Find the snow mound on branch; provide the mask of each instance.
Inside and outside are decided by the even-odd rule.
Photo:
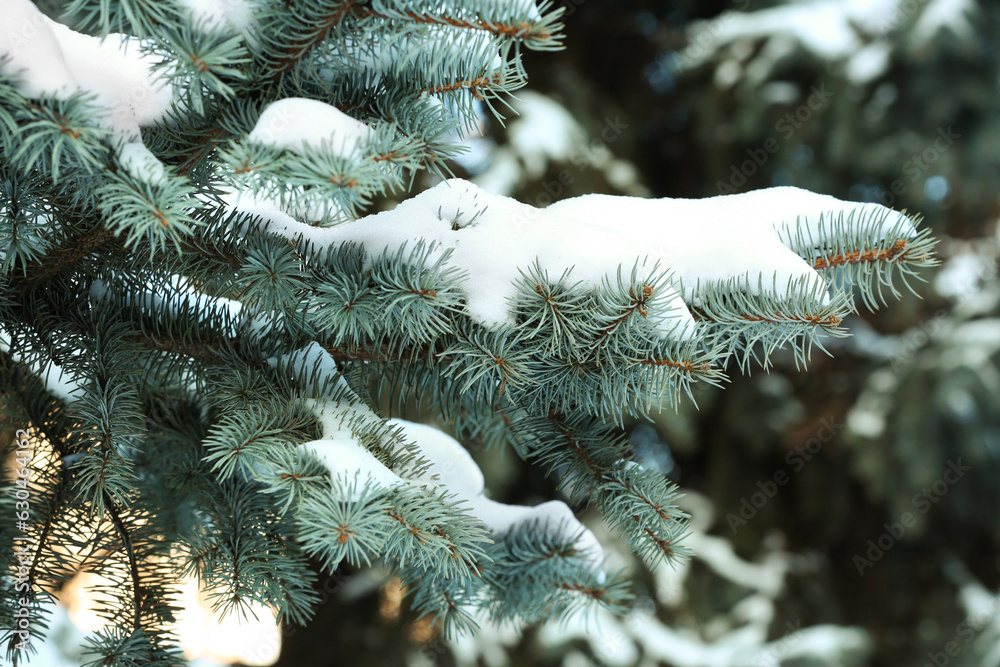
[[[362,497],[363,489],[367,487],[388,488],[405,482],[379,461],[367,450],[354,439],[344,438],[330,439],[324,432],[324,439],[305,443],[326,465],[335,479],[344,479],[358,482],[348,489],[347,500],[356,501]]]
[[[301,445],[317,455],[330,471],[334,479],[348,482],[340,488],[346,501],[356,501],[362,498],[366,487],[388,488],[405,482],[377,459],[353,434],[349,423],[359,421],[379,422],[379,417],[356,396],[339,372],[335,361],[323,347],[315,341],[283,358],[289,369],[303,377],[314,376],[321,381],[330,383],[331,393],[338,397],[321,400],[309,400],[306,405],[315,413],[321,429],[321,438]],[[269,358],[268,364],[277,366],[278,358]]]
[[[434,263],[445,251],[453,252],[448,262],[466,272],[460,286],[466,298],[468,313],[473,320],[491,329],[515,324],[510,306],[518,294],[519,269],[528,269],[537,259],[540,267],[556,279],[572,268],[571,280],[582,282],[584,288],[596,288],[605,280],[615,281],[620,268],[625,279],[638,261],[640,281],[654,274],[655,259],[646,260],[646,244],[638,246],[624,238],[617,230],[562,217],[506,197],[487,194],[473,184],[461,179],[450,179],[389,210],[332,228],[315,228],[272,215],[270,229],[292,238],[301,237],[321,247],[353,242],[363,246],[369,258],[422,243],[434,246],[427,260]],[[686,335],[693,329],[694,321],[676,291],[665,285],[667,310],[657,324],[662,335]]]
[[[121,144],[117,150],[117,156],[120,164],[130,175],[138,180],[155,185],[163,184],[168,177],[165,165],[140,141],[135,141]]]
[[[325,430],[322,439],[302,444],[317,455],[326,465],[335,479],[348,480],[348,486],[342,488],[347,501],[358,501],[366,487],[388,489],[398,485],[420,483],[439,486],[469,510],[470,515],[480,520],[493,535],[502,536],[521,526],[531,525],[540,530],[556,534],[571,543],[581,556],[599,568],[603,561],[603,551],[596,537],[577,520],[571,509],[562,501],[549,501],[533,507],[500,503],[486,497],[482,472],[462,445],[446,434],[431,426],[394,419],[387,423],[398,427],[430,465],[427,473],[413,480],[402,478],[379,461],[355,439],[335,436]],[[338,408],[328,405],[320,408],[329,417],[335,415]]]
[[[317,100],[302,98],[287,98],[271,103],[265,108],[249,136],[250,141],[282,149],[299,152],[306,148],[317,150],[332,150],[336,155],[346,156],[373,140],[374,133],[369,127],[342,112],[333,106]]]
[[[452,437],[431,426],[395,419],[388,422],[400,427],[404,435],[418,447],[421,455],[430,462],[427,472],[419,479],[438,484],[465,501],[472,515],[483,521],[493,534],[501,536],[522,525],[531,524],[552,532],[573,543],[578,553],[599,567],[603,560],[603,551],[596,537],[577,520],[570,508],[562,501],[549,501],[533,507],[500,503],[486,497],[482,472],[466,449]]]
[[[861,86],[880,77],[888,71],[891,60],[892,52],[890,44],[885,41],[874,41],[865,46],[850,57],[845,66],[845,73],[849,81],[855,85]]]
[[[571,268],[570,280],[592,289],[622,273],[626,279],[634,266],[640,267],[636,278],[643,281],[656,271],[670,271],[675,287],[666,286],[665,311],[654,323],[661,336],[689,337],[695,323],[684,301],[699,306],[697,287],[709,281],[729,281],[751,293],[784,296],[794,288],[824,293],[827,286],[822,276],[783,242],[778,233],[799,230],[819,246],[834,241],[832,219],[867,220],[875,233],[884,237],[890,230],[910,236],[916,233],[908,217],[878,204],[849,202],[788,186],[702,199],[651,199],[604,195],[585,195],[538,209],[506,197],[488,194],[466,180],[450,179],[392,209],[332,228],[316,228],[258,208],[271,231],[323,247],[353,242],[363,246],[369,259],[422,242],[434,246],[427,261],[435,261],[446,251],[453,252],[448,262],[466,273],[459,286],[466,298],[468,314],[473,320],[491,329],[514,324],[511,305],[518,292],[516,281],[535,261],[555,279]]]
[[[125,296],[124,301],[126,305],[136,304],[151,315],[162,315],[167,314],[174,317],[190,317],[193,312],[199,313],[201,317],[209,317],[226,326],[232,335],[236,335],[241,326],[245,323],[251,327],[259,327],[245,314],[242,302],[235,300],[202,293],[196,290],[185,277],[174,275],[167,284],[157,284],[147,283],[148,288]],[[97,279],[91,282],[89,293],[92,303],[111,301],[116,295],[103,280]]]
[[[150,125],[164,118],[173,96],[172,87],[152,74],[153,57],[140,53],[140,40],[114,32],[103,39],[76,32],[42,14],[30,0],[4,0],[5,29],[0,32],[0,55],[9,58],[0,69],[21,79],[20,89],[24,95],[34,98],[49,96],[65,99],[78,92],[92,93],[103,112],[102,124],[119,133],[137,140],[140,126]]]
[[[568,506],[560,501],[550,501],[534,507],[503,504],[486,498],[483,474],[466,449],[455,439],[433,427],[397,419],[389,420],[388,424],[398,428],[403,436],[416,447],[417,454],[429,464],[421,475],[414,477],[410,467],[392,471],[375,458],[352,434],[348,423],[362,419],[381,420],[378,416],[356,396],[338,373],[336,362],[316,341],[288,356],[289,367],[303,374],[314,373],[331,381],[334,391],[342,398],[308,402],[320,422],[322,438],[302,444],[324,461],[335,479],[346,479],[349,485],[340,489],[350,502],[360,499],[366,486],[385,489],[401,484],[422,484],[439,486],[465,503],[472,515],[482,521],[491,532],[501,536],[522,525],[531,524],[541,530],[552,531],[574,543],[580,555],[599,567],[603,560],[603,551],[595,536],[577,520]]]
[[[797,281],[817,290],[823,289],[823,279],[806,261],[782,243],[779,232],[799,226],[807,237],[819,243],[832,243],[830,218],[853,215],[857,218],[880,215],[879,230],[883,234],[900,226],[911,234],[916,232],[906,215],[873,203],[847,202],[794,187],[775,187],[743,193],[702,199],[651,199],[605,195],[586,195],[555,203],[545,210],[615,233],[663,262],[683,285],[685,300],[692,301],[692,291],[700,282],[732,280],[751,293],[780,293]],[[827,223],[820,227],[821,214]]]
[[[693,24],[689,32],[690,46],[685,53],[694,67],[710,60],[725,46],[736,41],[783,36],[795,41],[818,58],[825,60],[839,61],[850,57],[863,46],[863,35],[878,35],[891,30],[900,19],[900,0],[815,0],[777,6],[750,12],[727,11],[714,19]]]

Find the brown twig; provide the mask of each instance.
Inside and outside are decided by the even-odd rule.
[[[907,247],[907,240],[899,239],[889,249],[859,251],[818,258],[813,261],[813,268],[818,270],[851,264],[879,261],[891,261],[906,251]]]

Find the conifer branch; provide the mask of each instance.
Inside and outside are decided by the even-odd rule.
[[[698,375],[709,374],[712,370],[712,366],[707,363],[698,363],[686,360],[681,360],[651,356],[638,359],[637,363],[648,366],[673,368],[696,376]]]
[[[134,607],[133,628],[137,632],[142,630],[141,615],[143,604],[143,595],[139,573],[139,568],[132,541],[132,537],[109,494],[104,492],[104,504],[119,535],[123,549],[127,558],[132,584],[132,593]]]
[[[425,11],[392,10],[385,6],[381,9],[374,6],[357,5],[354,9],[354,13],[361,17],[375,17],[387,20],[410,22],[418,24],[442,26],[485,32],[496,37],[501,37],[523,42],[531,48],[556,48],[560,37],[558,30],[561,26],[554,23],[554,19],[562,12],[554,13],[543,19],[533,21],[526,20],[515,23],[491,20],[463,18]]]
[[[340,25],[345,17],[359,4],[354,0],[345,0],[331,7],[326,14],[310,18],[310,33],[301,37],[287,47],[284,52],[272,65],[272,79],[278,79],[294,66],[299,63],[308,52],[329,37],[330,32]]]
[[[442,84],[429,88],[425,88],[422,92],[433,95],[437,94],[462,90],[466,90],[470,92],[476,100],[482,101],[486,99],[483,91],[491,89],[495,85],[502,86],[505,81],[505,77],[501,74],[495,74],[471,79]]]
[[[905,252],[908,245],[906,239],[897,239],[891,248],[862,250],[825,257],[820,257],[813,260],[813,268],[818,270],[858,263],[880,261],[891,261]]]
[[[733,315],[728,321],[737,320],[752,323],[766,323],[779,325],[788,324],[798,324],[816,326],[826,328],[837,328],[843,319],[837,314],[792,314],[786,315],[779,312],[761,314],[744,313]],[[724,323],[724,320],[715,317],[710,313],[704,311],[696,306],[691,306],[691,311],[696,321],[714,324]]]
[[[116,241],[115,234],[102,225],[98,224],[91,227],[86,232],[73,237],[63,244],[52,249],[36,262],[27,268],[23,281],[26,286],[33,286],[72,269],[80,260],[93,253],[102,251]]]
[[[199,141],[193,145],[188,154],[177,163],[177,173],[182,176],[187,176],[193,168],[204,160],[218,144],[222,143],[232,135],[221,125],[218,125],[207,129],[207,133],[203,135]]]

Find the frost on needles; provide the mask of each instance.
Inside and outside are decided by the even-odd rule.
[[[417,609],[439,618],[448,632],[472,629],[473,615],[532,620],[600,606],[620,610],[630,597],[621,573],[607,571],[596,539],[561,500],[523,508],[493,501],[464,442],[506,447],[552,474],[574,506],[593,503],[651,567],[684,557],[685,516],[676,508],[676,488],[659,474],[632,462],[621,425],[625,415],[641,416],[682,399],[696,382],[721,383],[726,364],[767,366],[775,349],[791,348],[800,362],[860,304],[877,307],[933,260],[933,241],[912,217],[877,205],[850,203],[788,187],[702,200],[647,200],[590,194],[539,209],[450,178],[384,212],[371,212],[373,198],[404,188],[421,169],[444,175],[480,102],[494,107],[526,82],[520,52],[560,47],[559,11],[523,0],[264,0],[236,2],[70,0],[56,23],[27,0],[7,0],[0,42],[0,368],[7,428],[28,428],[32,438],[32,517],[20,552],[8,533],[0,545],[12,576],[2,579],[0,606],[9,656],[27,649],[12,616],[24,597],[36,616],[31,642],[44,634],[45,601],[81,568],[95,570],[112,582],[102,590],[109,625],[89,638],[88,652],[100,664],[183,663],[171,633],[176,581],[195,574],[222,610],[239,611],[251,600],[270,605],[284,622],[305,623],[317,602],[310,556],[329,571],[378,563],[406,581]],[[390,403],[409,419],[388,419]],[[14,481],[0,495],[12,504]]]

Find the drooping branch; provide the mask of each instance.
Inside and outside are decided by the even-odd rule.
[[[104,504],[118,533],[128,560],[130,576],[132,581],[134,610],[133,621],[133,630],[137,632],[142,630],[141,620],[142,598],[142,589],[138,564],[133,544],[132,537],[114,504],[113,500],[108,493],[104,491]]]

